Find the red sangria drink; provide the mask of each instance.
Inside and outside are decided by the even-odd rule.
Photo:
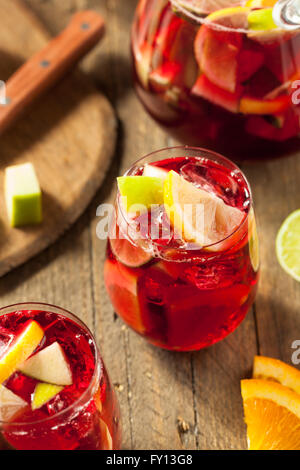
[[[156,346],[171,350],[185,351],[201,349],[221,340],[234,330],[244,318],[254,300],[258,281],[259,261],[257,232],[249,185],[241,171],[229,160],[210,151],[185,147],[176,147],[155,152],[139,161],[122,177],[118,178],[118,191],[114,216],[111,224],[104,273],[106,287],[115,311],[134,330]]]
[[[120,444],[119,407],[94,339],[91,333],[79,319],[67,311],[50,305],[33,303],[16,305],[0,309],[0,449],[33,450],[105,450],[118,449]]]
[[[137,93],[146,109],[166,130],[180,140],[190,145],[206,146],[238,159],[279,155],[300,148],[300,120],[300,29],[287,30],[277,27],[272,17],[274,0],[139,0],[132,29],[132,48],[135,85]]]

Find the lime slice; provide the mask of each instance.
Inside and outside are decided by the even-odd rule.
[[[32,400],[32,410],[38,409],[51,400],[55,396],[62,391],[64,387],[56,385],[44,383],[38,383],[35,388]]]
[[[123,206],[127,212],[135,212],[138,210],[144,211],[149,209],[152,205],[159,204],[157,205],[163,204],[163,187],[164,183],[161,178],[146,176],[125,176],[117,178],[117,180]]]
[[[282,268],[296,280],[300,282],[300,209],[290,214],[283,223],[278,233],[276,240],[276,252],[278,260]]]
[[[176,172],[170,171],[164,185],[164,199],[165,209],[173,226],[186,241],[195,243],[201,247],[211,245],[219,242],[229,236],[237,227],[242,221],[244,217],[244,213],[235,207],[229,206],[220,198],[213,194],[199,188],[186,180]]]
[[[39,344],[44,336],[44,332],[40,325],[34,321],[31,321],[25,328],[12,344],[5,354],[1,357],[0,362],[0,384],[4,382],[12,373],[16,371],[19,366],[32,354]]]

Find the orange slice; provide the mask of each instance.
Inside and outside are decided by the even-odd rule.
[[[34,321],[31,321],[25,328],[22,332],[15,340],[0,360],[0,384],[4,382],[12,373],[16,371],[19,366],[32,354],[39,344],[44,336],[44,332],[40,325]]]
[[[268,380],[251,379],[251,380],[241,380],[241,389],[244,407],[245,421],[247,425],[248,445],[250,450],[300,450],[300,395],[294,391],[278,383]]]
[[[261,356],[255,356],[254,360],[253,373],[253,377],[257,379],[262,379],[275,381],[289,388],[294,391],[300,395],[300,371],[294,367],[291,366],[277,359]]]

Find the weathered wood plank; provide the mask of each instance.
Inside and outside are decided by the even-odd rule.
[[[260,286],[256,303],[256,313],[258,329],[258,339],[261,354],[279,358],[291,364],[292,348],[292,342],[300,338],[300,293],[299,284],[284,272],[277,261],[275,250],[275,241],[277,233],[283,220],[293,211],[300,207],[300,190],[299,186],[300,164],[300,152],[292,156],[257,164],[245,165],[245,170],[253,190],[256,210],[258,218],[261,247],[261,255],[262,265]]]

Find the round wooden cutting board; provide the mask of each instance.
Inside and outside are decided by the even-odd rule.
[[[76,71],[69,75],[28,111],[24,117],[0,138],[0,276],[19,266],[54,242],[84,211],[99,188],[103,180],[114,153],[117,129],[116,120],[113,110],[107,99],[93,86],[85,75]],[[6,80],[25,61],[44,46],[49,40],[49,35],[32,13],[18,0],[0,0],[0,15],[1,19],[0,38],[0,80]],[[7,217],[4,196],[4,171],[7,166],[25,162],[33,162],[43,191],[43,222],[40,226],[15,229],[10,227]]]

